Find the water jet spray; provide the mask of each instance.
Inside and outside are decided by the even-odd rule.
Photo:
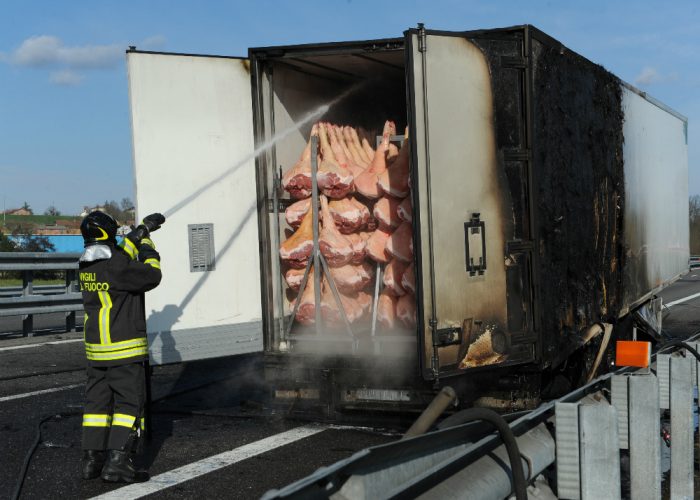
[[[234,173],[249,161],[255,158],[275,145],[280,141],[307,124],[320,118],[325,114],[335,105],[363,86],[366,85],[367,81],[362,81],[352,86],[328,103],[319,106],[314,110],[305,115],[302,119],[296,122],[291,126],[277,133],[271,138],[259,146],[250,154],[240,160],[221,174],[199,188],[167,210],[162,213],[167,219],[190,203],[213,186],[230,175]]]

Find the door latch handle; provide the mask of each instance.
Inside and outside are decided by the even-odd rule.
[[[466,270],[470,276],[483,275],[486,269],[486,255],[485,222],[480,219],[480,213],[475,212],[471,214],[469,221],[464,222],[465,248],[465,252]],[[470,249],[470,240],[474,241],[475,239],[479,239],[480,245],[477,242],[477,248]],[[480,249],[480,255],[477,254]]]

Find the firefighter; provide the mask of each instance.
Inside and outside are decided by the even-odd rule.
[[[149,479],[148,472],[136,470],[131,458],[136,441],[143,431],[143,413],[145,398],[145,373],[148,356],[144,302],[144,293],[158,286],[161,280],[160,257],[150,236],[166,219],[159,213],[149,215],[118,244],[116,240],[117,223],[109,214],[94,210],[83,219],[81,229],[85,248],[79,262],[79,279],[85,312],[84,325],[84,337],[87,360],[86,401],[82,425],[82,479],[93,479],[99,477],[108,482],[143,482]]]

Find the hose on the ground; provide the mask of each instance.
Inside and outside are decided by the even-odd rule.
[[[82,415],[83,411],[73,411],[67,412],[52,413],[41,418],[36,427],[36,435],[34,440],[24,459],[13,494],[10,498],[13,500],[18,500],[24,483],[31,460],[42,439],[42,425],[46,422],[53,419],[59,419],[72,416]],[[165,395],[155,399],[152,403],[159,402],[169,397],[178,395],[208,386],[226,380],[231,377],[220,379]]]
[[[55,413],[41,418],[37,424],[37,432],[34,440],[24,460],[19,474],[17,483],[11,497],[12,500],[18,500],[24,483],[31,460],[42,439],[42,426],[44,423],[53,419],[59,419],[73,416],[82,415],[82,412],[73,411],[71,412],[67,412]]]

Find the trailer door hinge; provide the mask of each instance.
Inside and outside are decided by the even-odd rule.
[[[501,56],[501,65],[506,68],[518,68],[523,69],[527,68],[528,64],[528,57],[523,57],[515,56],[517,57],[509,56]]]
[[[519,253],[529,252],[533,251],[534,247],[532,240],[511,240],[506,242],[506,254],[509,255]]]
[[[463,329],[460,327],[449,327],[437,329],[437,344],[439,347],[443,347],[451,345],[459,345],[462,343],[463,333]]]
[[[289,199],[278,199],[278,205],[277,209],[278,213],[282,213],[291,205],[295,202],[295,200]],[[274,204],[273,200],[268,200],[267,204],[268,212],[271,213],[275,213]]]
[[[418,46],[419,52],[426,52],[427,48],[426,37],[426,32],[423,23],[418,23],[418,28],[419,32],[418,37]]]

